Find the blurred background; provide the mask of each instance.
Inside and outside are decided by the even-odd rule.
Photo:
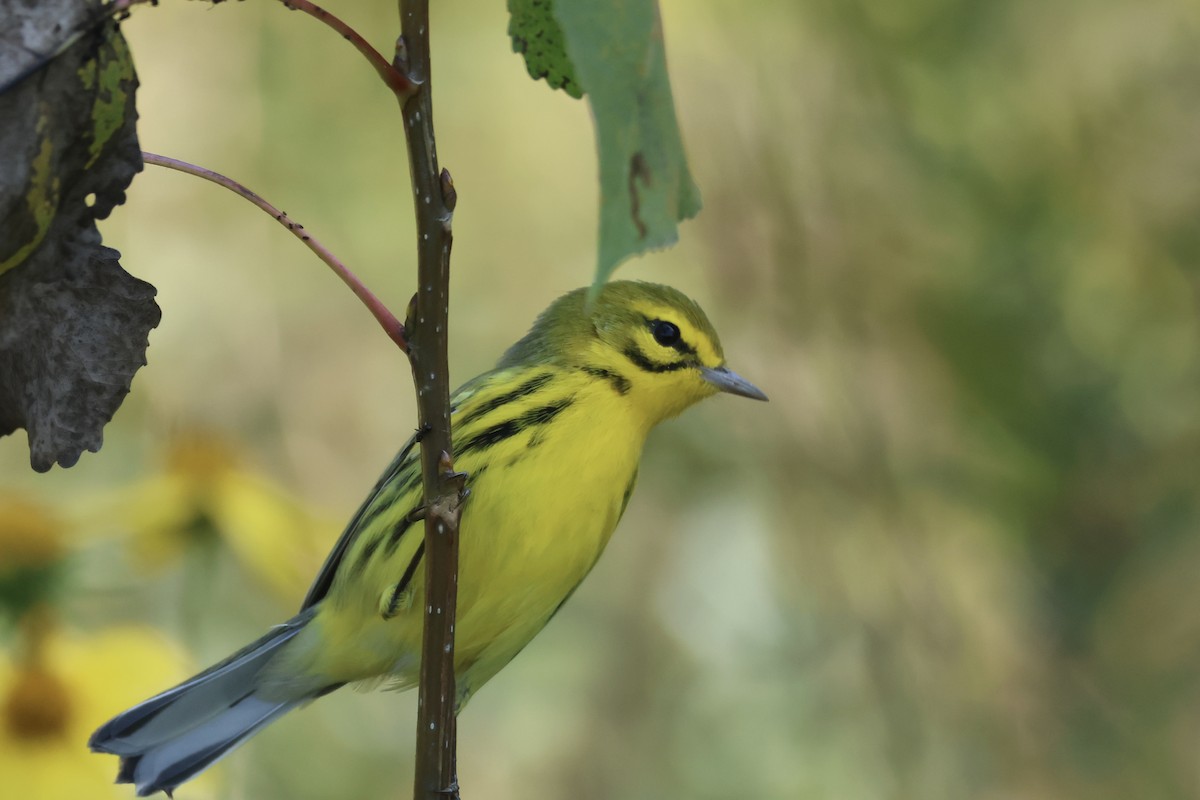
[[[832,0],[742,3],[664,0],[662,8],[679,117],[705,207],[674,249],[624,265],[617,275],[668,282],[700,300],[721,332],[731,365],[771,394],[769,406],[717,397],[656,431],[648,445],[638,491],[602,562],[550,627],[476,698],[460,722],[460,775],[465,799],[912,798],[1200,798],[1200,6],[1191,0],[1011,2]],[[104,450],[44,476],[31,473],[23,435],[0,440],[0,586],[11,613],[0,635],[0,774],[15,797],[132,798],[129,787],[111,787],[116,759],[85,753],[87,733],[111,714],[208,664],[292,614],[337,532],[415,424],[409,368],[348,291],[285,231],[233,195],[184,175],[148,168],[103,232],[130,272],[156,285],[163,316],[131,394],[106,431]],[[142,147],[220,170],[260,192],[327,243],[398,311],[413,291],[413,221],[399,118],[391,96],[338,36],[277,3],[172,3],[137,9],[124,28],[139,70]],[[587,106],[530,79],[508,43],[504,2],[434,3],[435,102],[440,156],[457,183],[451,353],[457,383],[488,367],[555,295],[590,281],[595,256],[596,166]],[[410,797],[415,697],[342,691],[279,722],[177,798]],[[326,2],[387,53],[397,32],[394,3]]]

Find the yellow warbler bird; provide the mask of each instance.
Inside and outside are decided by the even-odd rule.
[[[630,499],[646,434],[657,424],[720,391],[766,401],[764,393],[726,367],[719,339],[702,310],[682,293],[662,285],[624,281],[607,284],[588,305],[584,288],[558,298],[492,369],[467,383],[451,398],[455,466],[467,473],[471,494],[461,517],[455,663],[459,709],[542,629],[595,564]],[[424,587],[421,473],[416,453],[400,452],[348,525],[305,597],[300,613],[212,668],[118,715],[92,734],[90,748],[122,757],[117,781],[135,783],[138,795],[170,790],[202,771],[282,714],[346,684],[383,676],[402,688],[417,683],[422,636]]]

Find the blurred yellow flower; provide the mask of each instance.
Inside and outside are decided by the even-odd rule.
[[[146,686],[166,686],[187,676],[188,671],[182,657],[151,629],[118,626],[90,636],[61,633],[45,607],[37,608],[23,618],[14,654],[0,652],[0,768],[4,796],[34,800],[68,800],[72,798],[131,797],[129,787],[113,785],[117,761],[90,753],[85,745],[92,731],[113,714],[144,697]],[[203,784],[190,797],[208,794]]]
[[[229,443],[210,435],[191,434],[175,439],[166,456],[166,470],[117,493],[107,500],[108,512],[102,515],[130,534],[133,554],[145,566],[160,567],[179,559],[188,549],[218,543],[227,546],[246,567],[289,601],[302,595],[337,532],[335,523],[318,517],[276,484],[242,465]]]

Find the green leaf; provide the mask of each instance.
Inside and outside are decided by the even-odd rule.
[[[595,287],[602,285],[621,262],[633,255],[673,244],[678,239],[677,222],[695,216],[701,207],[699,192],[691,177],[678,128],[667,69],[661,22],[656,0],[559,0],[552,8],[566,38],[566,50],[590,103],[596,130],[601,190],[599,248]]]
[[[562,30],[552,14],[552,0],[508,0],[510,19],[508,31],[512,41],[514,51],[523,55],[530,75],[534,80],[543,79],[553,88],[561,89],[573,97],[582,98],[583,90],[576,78],[574,68],[566,53]]]

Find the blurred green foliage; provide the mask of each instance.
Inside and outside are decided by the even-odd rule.
[[[674,250],[622,266],[621,275],[667,281],[701,300],[721,332],[732,365],[772,395],[769,407],[712,400],[654,435],[624,525],[600,565],[550,627],[474,701],[459,726],[464,797],[513,798],[1106,798],[1200,796],[1194,755],[1200,739],[1200,295],[1200,6],[1190,0],[1017,2],[831,0],[747,4],[670,0],[662,8],[680,125],[706,206]],[[155,469],[171,432],[203,426],[242,443],[259,468],[344,519],[414,424],[407,366],[352,299],[285,233],[207,185],[149,170],[104,232],[132,272],[158,285],[165,318],[101,453],[49,476],[28,475],[22,441],[0,440],[4,484],[66,506]],[[399,308],[412,291],[412,213],[395,103],[344,43],[299,15],[265,3],[141,8],[124,27],[139,67],[143,146],[235,175],[304,223]],[[506,36],[503,3],[436,8],[433,22],[439,150],[457,185],[451,356],[460,381],[488,366],[554,295],[589,281],[594,257],[596,167],[587,109],[529,81]],[[413,698],[339,693],[279,723],[226,763],[230,793],[262,798],[407,795]],[[63,613],[83,628],[132,619],[152,622],[212,661],[292,609],[227,559],[139,579],[104,549],[77,559]],[[385,50],[396,27],[393,6],[329,2]]]

